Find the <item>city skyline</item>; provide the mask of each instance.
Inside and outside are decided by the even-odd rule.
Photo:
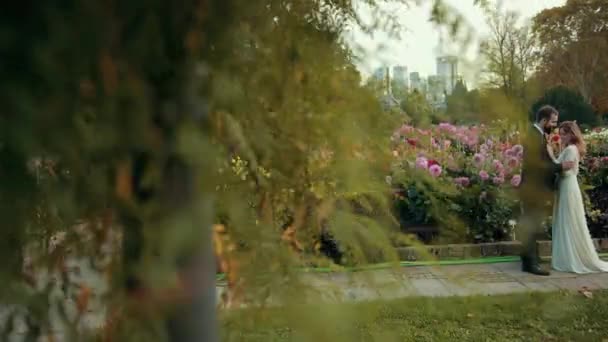
[[[420,72],[413,70],[410,73],[408,66],[402,65],[387,65],[376,68],[369,78],[375,79],[381,81],[385,81],[388,75],[389,80],[403,86],[421,91],[435,93],[444,93],[451,94],[455,86],[457,81],[462,79],[462,75],[458,72],[458,57],[451,55],[444,55],[436,58],[436,72],[425,77],[420,75]]]
[[[481,39],[488,34],[488,29],[483,12],[479,7],[473,5],[473,0],[445,0],[446,3],[461,14],[467,27],[474,30],[473,40],[465,49],[448,40],[441,42],[441,32],[428,19],[431,8],[431,1],[427,1],[418,6],[407,8],[402,4],[390,3],[381,6],[393,14],[407,31],[402,33],[401,39],[393,38],[384,32],[375,32],[371,36],[354,27],[345,37],[359,58],[357,65],[364,79],[370,76],[379,67],[386,66],[403,65],[408,67],[409,71],[418,71],[423,78],[436,74],[436,58],[444,54],[450,54],[459,56],[460,72],[465,80],[471,85],[475,85],[480,72],[480,65],[478,55],[478,45]],[[515,11],[519,13],[521,21],[528,20],[543,9],[563,5],[566,0],[512,0],[506,1],[494,0],[493,4],[502,10]],[[371,19],[371,13],[364,3],[360,3],[359,12],[363,18]]]

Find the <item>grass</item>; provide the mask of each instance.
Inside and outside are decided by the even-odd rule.
[[[562,292],[546,293],[529,293],[487,297],[411,298],[380,302],[291,306],[281,308],[249,309],[224,313],[221,319],[222,328],[222,341],[312,341],[316,342],[361,341],[571,341],[608,341],[608,291],[597,291],[591,300],[579,294]]]

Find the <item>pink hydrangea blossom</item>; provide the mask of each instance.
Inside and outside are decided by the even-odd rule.
[[[422,169],[427,169],[428,167],[428,159],[424,157],[421,156],[416,159],[416,167]]]
[[[523,153],[524,149],[523,146],[518,144],[519,145],[515,145],[512,147],[512,151],[516,154]]]
[[[512,177],[510,182],[512,186],[517,187],[519,187],[521,183],[522,177],[521,179],[521,175],[517,174]]]
[[[496,171],[500,172],[504,170],[504,166],[500,160],[496,160],[496,158],[493,162],[493,167],[494,167]]]
[[[469,186],[470,182],[470,179],[467,177],[457,177],[459,178],[455,178],[454,181],[457,185],[459,185],[463,187],[465,187]]]
[[[439,131],[440,130],[452,133],[456,132],[457,128],[451,124],[449,123],[440,123],[438,129],[439,127]]]
[[[480,176],[481,180],[485,181],[489,179],[489,174],[485,170],[481,170],[479,173],[479,178]]]
[[[432,137],[431,142],[432,147],[438,149],[440,147],[436,139],[434,137],[433,139]]]
[[[474,163],[476,166],[480,166],[485,160],[485,156],[484,155],[480,153],[476,153],[473,158]]]
[[[504,183],[504,178],[499,176],[495,176],[493,179],[493,183],[496,185],[500,185]]]
[[[429,170],[430,174],[434,177],[438,177],[440,176],[442,172],[442,167],[437,164],[435,164],[431,166],[430,165]]]

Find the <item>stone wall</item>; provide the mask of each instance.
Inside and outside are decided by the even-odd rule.
[[[425,245],[417,247],[399,247],[398,251],[401,261],[407,261],[428,260],[430,258],[442,260],[449,259],[460,259],[501,256],[519,256],[521,247],[521,243],[517,241],[509,241],[507,242],[486,243],[478,244],[464,244],[442,245]],[[551,254],[551,241],[538,241],[538,249],[540,257],[549,257]],[[601,253],[608,252],[608,239],[593,239],[597,250]]]

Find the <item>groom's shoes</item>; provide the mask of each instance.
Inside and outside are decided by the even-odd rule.
[[[549,276],[550,272],[543,269],[542,269],[538,263],[531,263],[523,262],[522,265],[522,271],[541,276]]]

